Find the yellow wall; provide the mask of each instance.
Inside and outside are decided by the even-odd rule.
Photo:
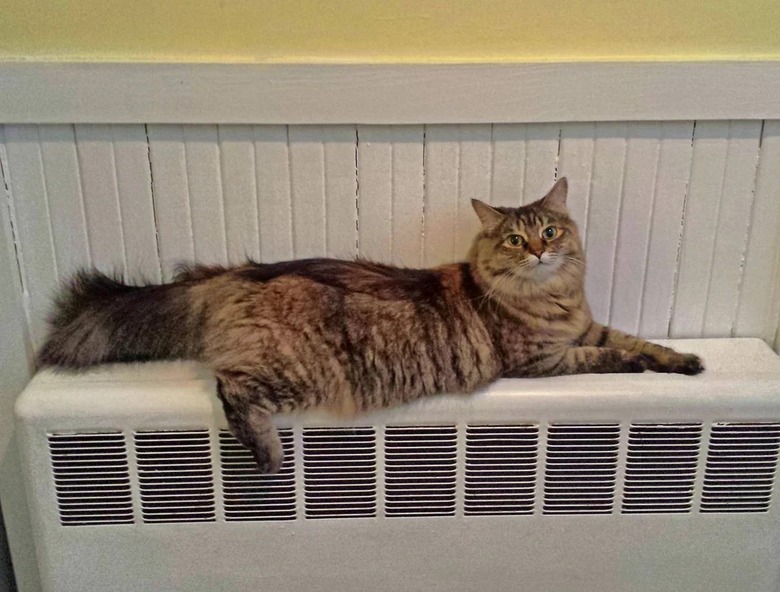
[[[639,59],[780,59],[780,0],[497,0],[0,0],[0,59],[165,60],[288,62],[333,61],[397,61],[414,62]]]

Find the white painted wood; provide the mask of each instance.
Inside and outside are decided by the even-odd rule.
[[[291,199],[290,165],[287,126],[257,126],[254,130],[255,158],[255,168],[256,174],[261,250],[263,261],[272,262],[291,259],[293,254],[292,206]]]
[[[748,236],[747,250],[744,254],[744,265],[734,332],[736,336],[759,336],[769,343],[774,342],[773,327],[777,327],[780,314],[780,251],[780,166],[780,121],[767,121],[763,129],[760,158]]]
[[[692,150],[693,122],[663,122],[662,127],[652,213],[651,217],[639,329],[640,334],[649,337],[658,338],[667,336],[671,319],[680,244],[683,225],[683,212],[690,174]]]
[[[656,123],[633,123],[628,126],[626,154],[624,169],[623,194],[619,220],[610,315],[610,326],[635,334],[639,331],[644,279],[646,275],[647,254],[651,227],[660,151],[661,125]]]
[[[257,190],[256,186],[257,178],[254,167],[256,161],[254,132],[250,126],[225,125],[218,128],[218,132],[222,181],[222,194],[224,202],[224,231],[226,238],[228,261],[234,264],[242,263],[248,258],[258,261],[262,259]]]
[[[753,201],[758,162],[761,121],[730,122],[728,151],[718,212],[718,218],[713,249],[702,336],[709,337],[732,334],[737,308],[739,284],[741,279],[743,260],[747,243],[748,228]]]
[[[593,166],[595,127],[594,123],[568,123],[561,126],[561,132],[558,177],[567,177],[569,188],[567,206],[571,216],[577,222],[582,240],[586,240],[588,207],[590,197]]]
[[[423,248],[423,265],[434,266],[453,261],[455,257],[455,214],[459,200],[460,148],[458,126],[426,126],[426,137],[424,158],[425,178]]]
[[[140,277],[147,281],[161,281],[161,268],[158,249],[153,198],[149,148],[144,125],[120,125],[112,127],[113,146],[117,183],[124,233],[125,250],[129,276]]]
[[[623,192],[624,170],[627,144],[626,137],[627,129],[625,124],[615,123],[597,123],[595,130],[594,161],[591,193],[587,224],[587,238],[584,246],[588,263],[586,278],[586,292],[595,321],[608,322],[611,304],[614,275],[614,261]]]
[[[533,124],[526,127],[526,158],[523,188],[523,204],[528,204],[537,200],[544,196],[554,183],[556,179],[560,137],[560,124]]]
[[[45,319],[50,309],[52,297],[58,285],[58,270],[54,247],[51,215],[49,207],[48,191],[43,164],[37,126],[5,126],[5,140],[8,168],[6,175],[12,201],[10,203],[16,226],[17,254],[23,280],[25,307],[27,312],[32,346],[37,347],[44,339],[46,332]]]
[[[192,238],[194,259],[201,264],[227,264],[227,242],[225,230],[225,216],[222,189],[223,182],[220,158],[219,138],[216,126],[210,125],[183,126],[184,149],[191,221]]]
[[[394,126],[360,126],[358,130],[358,213],[358,238],[359,254],[367,259],[380,261],[393,251],[393,239],[394,183],[396,179],[394,173],[394,155],[396,144],[405,130]]]
[[[189,184],[183,131],[181,126],[173,125],[148,125],[151,166],[154,185],[154,204],[158,230],[160,257],[164,278],[170,281],[177,265],[192,261],[194,257],[194,250],[189,192]]]
[[[465,260],[467,256],[474,238],[480,228],[480,224],[471,204],[471,200],[475,198],[483,200],[490,194],[491,165],[491,126],[484,125],[460,126],[460,158],[458,180],[458,200],[456,205],[454,235],[454,260]]]
[[[294,257],[301,258],[324,256],[327,251],[325,218],[326,214],[324,176],[324,132],[320,126],[289,128],[291,184],[292,188]]]
[[[670,329],[671,337],[698,337],[703,333],[706,303],[718,221],[718,211],[726,167],[729,138],[729,122],[698,122],[695,128],[690,181],[685,210],[684,226],[674,307]]]
[[[357,129],[353,126],[330,126],[323,129],[323,173],[325,212],[325,255],[332,257],[353,258],[357,253],[357,172],[356,168],[357,156]]]
[[[39,126],[39,135],[42,163],[47,186],[53,189],[48,193],[52,230],[52,237],[59,276],[66,276],[82,267],[90,265],[91,261],[81,186],[80,174],[75,146],[74,130],[72,126]]]
[[[501,206],[516,207],[522,204],[522,196],[525,172],[526,154],[526,124],[494,124],[492,134],[492,152],[491,191],[489,203]]]
[[[405,266],[418,267],[422,265],[423,202],[425,178],[424,165],[424,126],[404,126],[401,135],[393,145],[392,249],[391,260]]]
[[[0,121],[11,123],[134,123],[393,124],[675,120],[743,118],[747,119],[780,118],[780,63],[770,60],[758,62],[595,62],[494,64],[238,64],[178,63],[0,63]]]
[[[359,216],[359,252],[362,257],[382,261],[391,260],[406,266],[415,267],[421,264],[424,171],[423,166],[423,143],[424,129],[420,126],[362,126],[358,128],[359,144],[358,158]]]

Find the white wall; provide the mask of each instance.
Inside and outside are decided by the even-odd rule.
[[[26,319],[34,348],[42,342],[51,295],[60,280],[85,264],[119,271],[129,278],[168,279],[179,261],[236,262],[247,256],[264,261],[315,256],[366,257],[411,266],[432,265],[463,258],[478,224],[468,202],[473,196],[506,206],[527,203],[542,195],[560,174],[571,179],[570,207],[581,228],[589,261],[587,290],[596,319],[648,337],[757,336],[773,343],[778,328],[778,254],[780,250],[780,123],[773,121],[696,122],[354,126],[6,125],[4,131],[8,187]]]

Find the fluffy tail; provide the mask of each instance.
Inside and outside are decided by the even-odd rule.
[[[57,298],[54,312],[50,319],[51,328],[49,338],[38,354],[38,365],[80,368],[102,363],[192,358],[197,357],[201,347],[203,325],[200,316],[192,313],[189,294],[190,282],[143,286],[129,286],[97,272],[82,271],[76,275]]]

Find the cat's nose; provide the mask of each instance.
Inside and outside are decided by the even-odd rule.
[[[536,256],[537,258],[541,259],[541,257],[544,251],[543,248],[529,248],[530,253]]]

